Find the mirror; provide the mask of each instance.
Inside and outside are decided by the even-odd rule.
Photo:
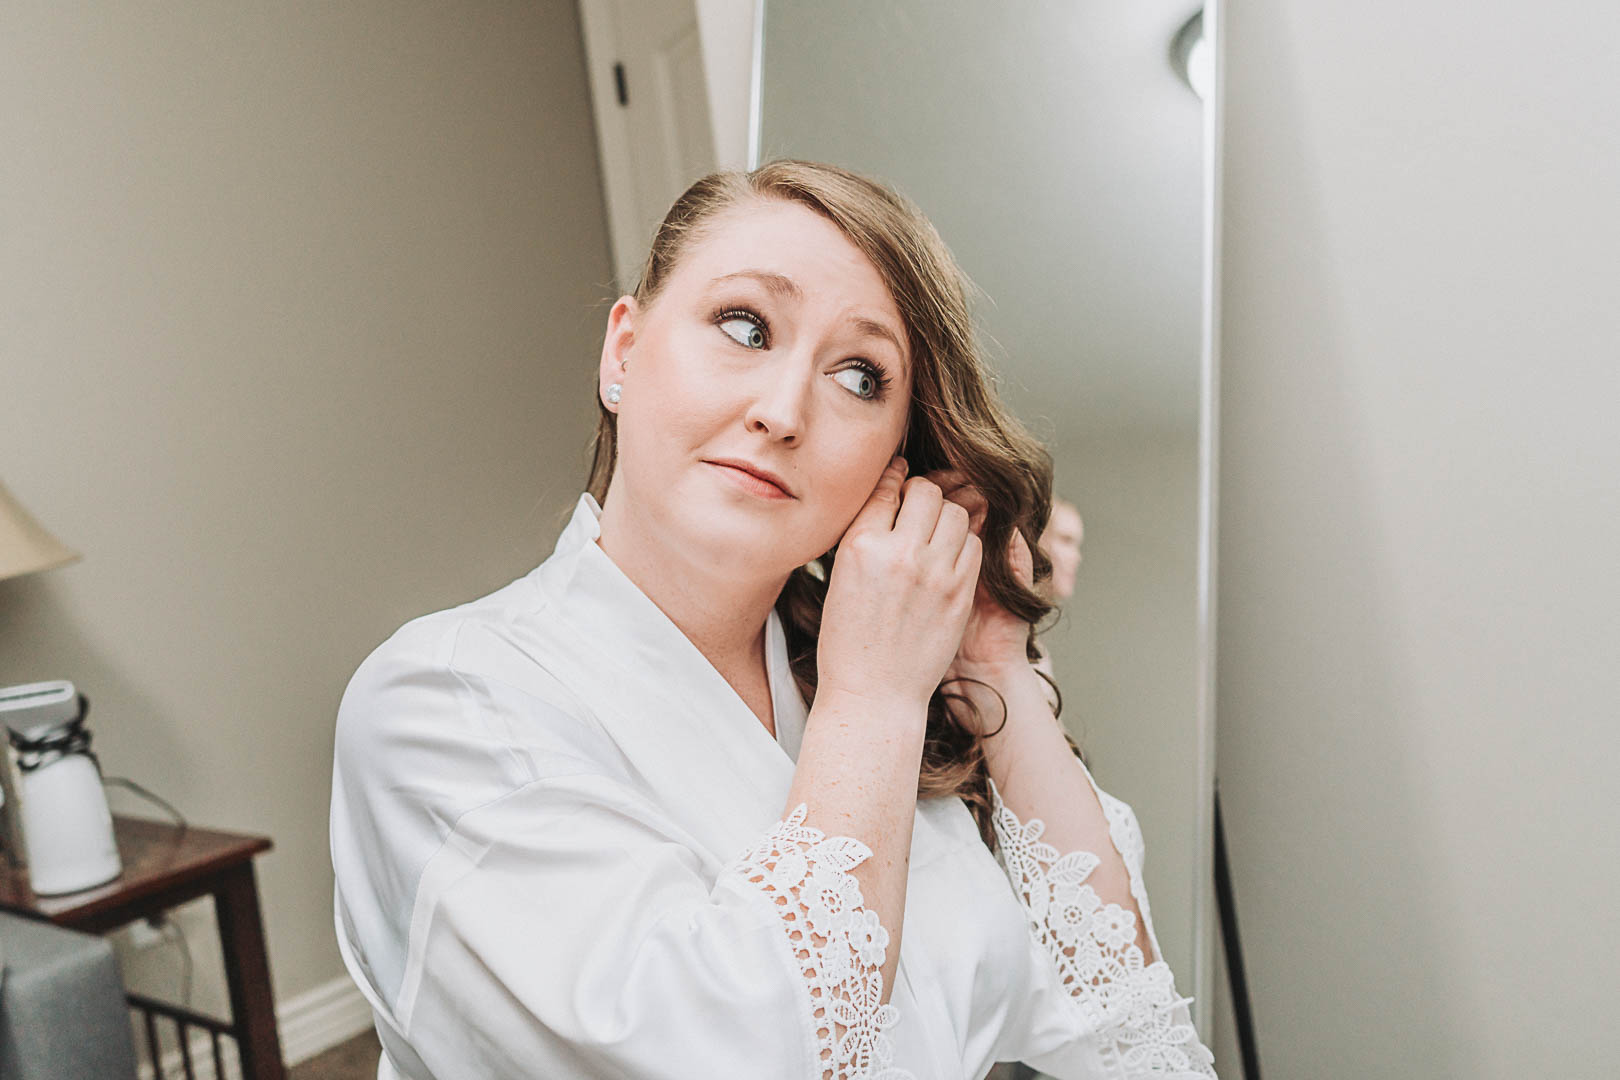
[[[1083,523],[1082,560],[1061,620],[1045,638],[1065,700],[1063,716],[1102,786],[1135,808],[1147,839],[1146,875],[1156,930],[1181,992],[1195,997],[1194,1016],[1207,1040],[1214,910],[1211,865],[1213,779],[1209,578],[1210,406],[1205,105],[1184,70],[1193,35],[1179,33],[1200,10],[1195,0],[1080,5],[1026,0],[991,5],[963,0],[765,0],[760,39],[753,162],[788,156],[834,162],[884,179],[922,207],[980,291],[975,313],[1004,397],[1055,455],[1055,493],[1076,505]]]
[[[717,167],[744,168],[781,156],[825,160],[883,179],[922,207],[979,290],[974,310],[1001,393],[1054,455],[1056,494],[1078,509],[1081,561],[1061,619],[1044,638],[1064,697],[1063,717],[1102,787],[1133,806],[1146,835],[1146,881],[1159,942],[1207,1044],[1211,1039],[1216,911],[1214,892],[1212,509],[1214,505],[1213,190],[1213,55],[1198,0],[1093,5],[1017,0],[992,5],[961,0],[581,0],[581,11],[617,278],[626,289],[661,215],[693,179]]]

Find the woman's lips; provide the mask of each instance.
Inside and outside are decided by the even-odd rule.
[[[728,476],[739,488],[757,496],[780,500],[789,500],[793,497],[775,484],[740,468],[716,462],[707,462]]]

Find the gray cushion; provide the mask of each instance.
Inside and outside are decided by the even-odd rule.
[[[5,973],[0,985],[0,1075],[9,1080],[129,1080],[136,1076],[136,1062],[128,1010],[117,962],[108,940],[0,912],[0,949],[5,955]]]

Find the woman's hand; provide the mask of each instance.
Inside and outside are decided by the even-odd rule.
[[[980,580],[976,585],[974,602],[957,651],[943,678],[948,679],[977,679],[999,688],[1007,678],[1025,678],[1032,668],[1025,652],[1030,624],[1005,610]],[[940,470],[925,475],[941,487],[942,497],[968,510],[970,532],[981,536],[988,505],[982,494],[955,470]],[[1014,531],[1008,541],[1008,561],[1017,581],[1032,589],[1034,571],[1032,554],[1020,531]],[[968,693],[985,710],[977,688],[970,684],[957,684],[946,687],[951,693]],[[999,723],[1000,708],[991,697],[991,714],[983,718],[990,724]]]
[[[927,702],[956,655],[972,608],[981,560],[980,540],[970,527],[970,512],[958,502],[946,500],[939,485],[924,477],[905,478],[906,462],[898,457],[887,468],[869,498],[840,541],[828,584],[818,643],[818,694],[830,690],[882,702],[913,705]]]

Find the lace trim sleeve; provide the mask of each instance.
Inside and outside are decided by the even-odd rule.
[[[845,835],[827,838],[822,831],[804,824],[808,807],[802,802],[752,849],[742,854],[730,870],[763,892],[778,909],[786,939],[808,987],[823,1080],[916,1080],[910,1072],[892,1066],[893,1048],[886,1032],[900,1016],[895,1006],[882,1002],[882,973],[890,936],[875,913],[865,908],[858,880],[849,872],[873,854],[865,844]]]
[[[1133,913],[1115,902],[1105,904],[1086,880],[1102,860],[1095,854],[1080,850],[1062,853],[1040,838],[1046,826],[1040,818],[1024,823],[1004,804],[993,780],[990,789],[999,860],[1026,912],[1032,936],[1055,963],[1061,979],[1089,1026],[1099,1033],[1102,1056],[1113,1077],[1215,1078],[1212,1053],[1200,1042],[1187,1009],[1191,999],[1177,996],[1171,969],[1162,959],[1145,965]],[[1131,807],[1094,787],[1109,822],[1110,836],[1127,867],[1131,889],[1154,953],[1160,955],[1142,877],[1144,842]]]

